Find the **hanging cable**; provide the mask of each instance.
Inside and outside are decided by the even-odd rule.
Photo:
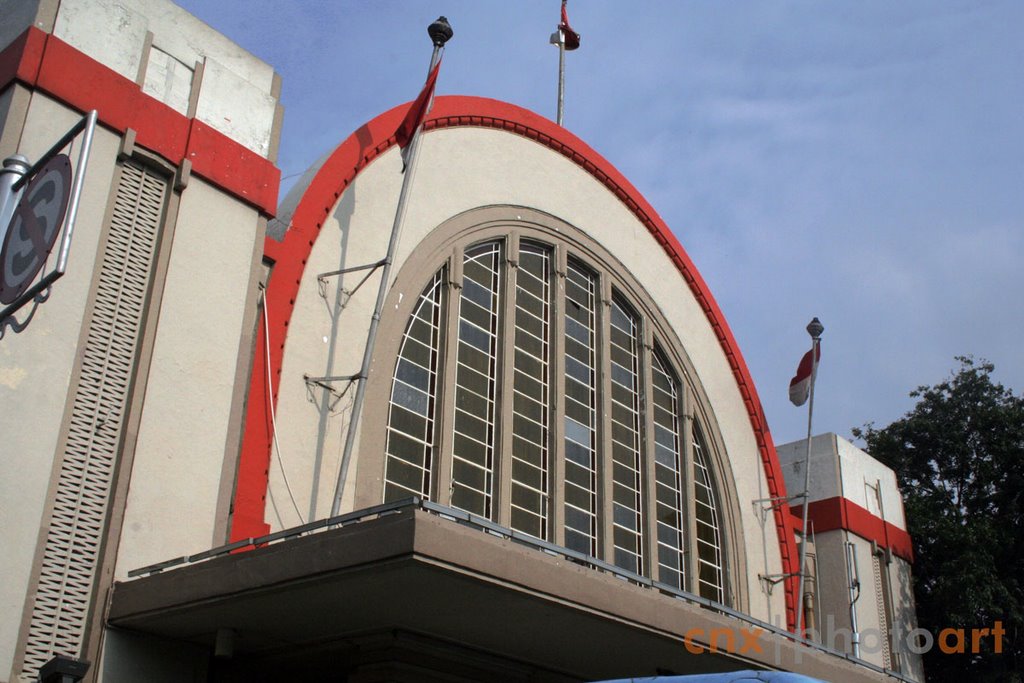
[[[276,503],[276,499],[271,488],[268,487],[267,494],[278,523],[278,526],[283,529],[288,528],[285,523]]]
[[[270,356],[269,327],[269,310],[265,287],[261,282],[260,289],[263,306],[267,387],[274,448],[277,453],[277,460],[286,489],[300,524],[304,524],[305,522],[294,497],[286,472],[278,439],[272,382],[272,373]]]

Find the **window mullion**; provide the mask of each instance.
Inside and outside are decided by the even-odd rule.
[[[565,342],[564,335],[566,302],[565,304],[567,265],[567,254],[564,245],[556,245],[554,251],[553,306],[549,336],[551,340],[549,388],[552,413],[550,441],[552,446],[549,521],[550,538],[556,545],[565,546],[565,516],[564,512],[565,464],[565,392],[562,384],[565,371]]]
[[[684,540],[686,547],[685,556],[686,560],[685,589],[699,595],[699,561],[697,545],[696,498],[694,475],[693,430],[692,395],[688,384],[684,383],[681,391],[682,459],[681,472],[683,483],[686,533]]]
[[[644,508],[643,512],[645,523],[643,531],[643,547],[649,550],[644,553],[646,560],[641,573],[658,580],[658,572],[657,501],[654,426],[654,405],[652,372],[653,334],[652,326],[646,323],[643,328],[643,340],[641,364],[642,384],[640,388],[642,395],[642,434],[641,438],[642,458],[642,470],[641,475],[643,484],[642,501]]]
[[[505,268],[502,274],[505,295],[499,314],[499,340],[504,340],[504,344],[499,344],[500,364],[498,381],[500,389],[496,417],[498,425],[497,450],[494,460],[494,480],[496,484],[492,509],[496,510],[495,521],[506,527],[511,527],[511,465],[513,446],[513,436],[512,421],[513,417],[514,365],[514,353],[511,347],[515,337],[515,324],[516,280],[519,261],[519,233],[514,231],[508,235],[505,253]]]
[[[598,557],[614,565],[613,495],[614,487],[612,448],[611,402],[610,315],[612,300],[612,289],[610,280],[605,273],[598,274],[600,290],[600,299],[597,341],[598,368],[597,387],[597,403],[599,410],[599,418],[598,447],[596,455],[598,464],[598,498],[597,503],[598,531]]]
[[[444,361],[441,371],[440,394],[444,396],[439,417],[437,450],[434,460],[437,464],[435,500],[444,505],[451,505],[451,481],[454,434],[453,430],[455,405],[454,396],[456,382],[459,318],[459,298],[463,283],[463,249],[459,246],[455,246],[451,260],[450,276],[448,280],[446,319],[444,326]]]

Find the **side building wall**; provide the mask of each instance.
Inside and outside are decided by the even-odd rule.
[[[813,616],[819,638],[825,645],[853,655],[856,632],[857,654],[862,660],[899,672],[914,680],[924,680],[920,656],[906,650],[906,635],[916,627],[911,570],[913,555],[900,494],[893,471],[845,439],[830,433],[812,437],[808,532],[813,535],[815,561],[815,611]],[[777,446],[791,496],[802,492],[807,441],[803,440]],[[803,509],[797,506],[792,513],[800,518]]]
[[[280,126],[279,81],[271,69],[168,1],[16,0],[5,3],[0,23],[0,158],[20,154],[34,161],[90,109],[97,109],[100,123],[94,137],[66,275],[55,283],[46,302],[28,305],[4,324],[0,348],[0,429],[6,437],[0,459],[4,551],[0,563],[0,680],[32,680],[39,665],[55,654],[97,659],[102,632],[99,609],[112,578],[149,562],[205,549],[226,540],[257,303],[263,235],[275,208],[279,171],[273,166]],[[81,136],[67,150],[74,166],[81,151]]]

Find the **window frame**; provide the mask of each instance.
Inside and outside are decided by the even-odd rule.
[[[550,215],[525,207],[497,206],[471,210],[442,223],[408,254],[389,294],[386,309],[395,313],[384,318],[368,387],[366,412],[383,419],[365,419],[357,458],[356,507],[368,507],[382,501],[386,460],[380,435],[387,431],[387,410],[395,364],[407,320],[424,284],[444,267],[448,323],[441,350],[443,361],[437,399],[440,405],[438,447],[430,499],[449,505],[451,458],[449,441],[453,415],[454,367],[452,359],[457,342],[458,313],[452,311],[463,283],[463,251],[491,240],[502,240],[502,290],[499,333],[505,340],[513,332],[515,301],[515,278],[522,241],[550,246],[553,291],[562,291],[568,260],[575,260],[597,277],[598,381],[598,452],[602,453],[598,483],[597,558],[614,564],[611,505],[610,410],[610,396],[609,327],[612,296],[620,297],[639,318],[641,493],[643,516],[643,564],[638,573],[657,580],[658,565],[654,487],[654,447],[651,402],[651,359],[656,345],[678,381],[685,504],[685,590],[699,595],[695,539],[693,454],[690,443],[693,421],[698,421],[707,451],[704,455],[716,486],[723,569],[723,603],[741,609],[749,602],[743,582],[736,579],[746,574],[737,496],[719,427],[689,357],[655,302],[651,301],[638,281],[609,252],[578,229]],[[555,379],[550,395],[547,539],[557,545],[565,547],[564,492],[564,390]],[[510,529],[511,431],[501,426],[510,424],[512,381],[501,382],[491,520]],[[550,378],[563,376],[564,295],[555,295],[550,307]],[[501,353],[497,361],[502,377],[511,378],[513,353]]]

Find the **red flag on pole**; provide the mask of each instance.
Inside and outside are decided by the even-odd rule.
[[[403,165],[402,171],[405,171],[408,160],[407,156],[409,152],[411,143],[417,131],[420,127],[430,109],[432,103],[435,86],[439,71],[441,60],[440,59],[430,72],[423,88],[411,105],[403,120],[395,133],[396,140],[401,150]]]
[[[796,374],[791,380],[789,388],[789,398],[794,405],[801,406],[807,401],[821,352],[820,341],[815,346],[816,353],[812,362],[812,351],[808,351],[801,359]]]
[[[558,28],[563,34],[564,45],[566,50],[574,50],[579,48],[580,44],[580,35],[571,29],[568,21],[566,4],[568,0],[562,0],[561,9],[561,22]]]

